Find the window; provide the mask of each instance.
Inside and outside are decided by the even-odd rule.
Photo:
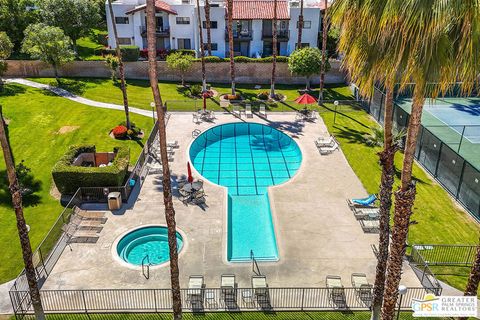
[[[119,36],[118,41],[120,45],[130,45],[132,44],[131,39],[132,38],[120,38]]]
[[[210,7],[219,7],[219,4],[217,3],[214,3],[210,4]]]
[[[179,38],[178,40],[177,38],[178,44],[178,49],[191,49],[191,44],[190,39],[183,39]]]
[[[115,17],[115,23],[118,24],[129,24],[129,17]]]
[[[218,25],[217,21],[210,21],[210,28],[213,29],[217,29]],[[207,28],[206,21],[201,22],[203,23],[203,29],[206,29]]]
[[[176,17],[176,24],[190,24],[190,18],[188,17]]]
[[[303,29],[311,29],[311,21],[303,21]],[[297,21],[297,30],[299,26],[299,21]]]
[[[214,51],[218,51],[218,44],[216,43],[211,43],[211,50]],[[208,44],[206,43],[204,43],[204,50],[208,50]]]

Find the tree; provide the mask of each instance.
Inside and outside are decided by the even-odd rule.
[[[66,35],[72,40],[74,51],[77,52],[77,40],[82,37],[89,35],[92,28],[97,27],[99,22],[101,19],[98,6],[93,4],[91,0],[43,0],[38,2],[39,11],[42,21],[46,24],[58,27],[63,30]]]
[[[205,0],[204,6],[205,16],[205,20],[207,32],[207,45],[208,55],[210,56],[212,55],[211,44],[211,29],[210,10],[210,5],[209,0]]]
[[[300,11],[298,21],[298,32],[297,37],[298,35],[297,42],[297,49],[300,49],[302,46],[302,35],[304,23],[304,18],[303,14],[304,8],[304,0],[301,0],[300,3]]]
[[[201,15],[200,3],[199,0],[197,0],[197,4],[198,24],[199,33],[200,51],[201,64],[202,74],[202,92],[206,92],[207,91],[206,86],[206,74],[205,59],[204,61],[205,54],[203,38],[202,24]]]
[[[471,268],[467,284],[464,293],[465,296],[477,296],[478,289],[480,281],[480,245],[477,245],[475,259]],[[461,318],[461,320],[465,320],[468,318]]]
[[[146,15],[147,19],[147,35],[148,49],[149,77],[155,103],[158,121],[157,122],[163,175],[162,182],[166,221],[168,229],[168,238],[170,261],[170,269],[172,293],[173,311],[175,320],[182,320],[182,303],[179,280],[178,253],[177,249],[175,211],[173,205],[171,183],[171,178],[168,159],[167,148],[166,125],[164,108],[158,84],[156,52],[156,37],[155,32],[156,28],[155,7],[155,0],[147,0],[147,11]]]
[[[24,32],[27,26],[38,21],[38,12],[32,8],[34,8],[35,0],[0,0],[0,30],[5,32],[10,38],[14,45],[14,51],[20,50],[22,41],[24,37]]]
[[[227,0],[227,28],[229,44],[229,54],[231,82],[231,94],[235,96],[236,95],[235,82],[235,68],[234,55],[233,32],[233,0]]]
[[[8,67],[8,65],[6,61],[5,60],[9,58],[12,52],[14,46],[5,32],[0,32],[0,91],[4,90],[3,89],[3,82],[2,78],[3,74],[7,71]]]
[[[322,54],[318,48],[308,47],[295,50],[290,56],[288,60],[288,66],[291,73],[306,77],[306,89],[310,91],[310,78],[314,75],[319,73],[321,67],[322,61]],[[327,63],[326,69],[328,70],[331,66]]]
[[[271,100],[276,98],[275,92],[276,70],[277,48],[277,0],[273,0],[274,5],[273,14],[273,20],[272,22],[273,26],[272,39],[272,68],[271,81],[270,96]]]
[[[328,1],[324,0],[324,12],[322,22],[323,22],[322,35],[322,60],[320,78],[320,87],[319,94],[318,103],[320,106],[323,102],[324,97],[323,95],[325,76],[326,70],[325,65],[326,67],[327,53],[326,49],[327,45],[327,31],[328,27],[327,18],[327,13]]]
[[[40,293],[37,282],[36,273],[32,257],[32,251],[26,223],[23,212],[21,189],[17,177],[16,170],[10,145],[6,132],[6,125],[4,120],[1,105],[0,108],[0,142],[4,157],[9,184],[9,188],[12,198],[13,209],[14,209],[17,222],[17,228],[20,241],[25,268],[25,275],[27,279],[31,301],[35,314],[37,320],[44,320],[45,317],[41,301]]]
[[[131,124],[129,114],[129,106],[126,86],[124,66],[120,44],[118,38],[118,34],[116,25],[115,21],[115,17],[112,6],[112,0],[108,0],[109,11],[113,28],[116,47],[116,55],[120,76],[120,85],[122,93],[123,99],[124,110],[126,118],[126,125],[127,129],[131,129]],[[111,65],[110,64],[111,69],[114,66],[115,62],[114,60],[110,59]],[[112,72],[112,79],[115,81],[114,77],[116,72]]]
[[[60,80],[58,74],[58,68],[62,65],[74,59],[74,55],[70,48],[70,38],[59,28],[46,25],[42,23],[29,25],[25,31],[25,37],[22,46],[22,51],[30,55],[35,58],[50,64],[54,70],[56,80],[60,85]]]
[[[105,56],[105,64],[110,68],[111,74],[111,78],[114,83],[118,82],[117,81],[117,73],[119,65],[119,60],[117,56],[112,55],[109,55]]]
[[[175,52],[170,54],[169,54],[166,59],[167,66],[171,69],[175,71],[179,72],[181,79],[181,85],[185,87],[184,77],[186,72],[187,72],[192,68],[194,59],[191,55],[187,54],[183,54],[182,52]]]

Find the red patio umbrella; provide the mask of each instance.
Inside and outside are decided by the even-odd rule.
[[[304,93],[304,94],[300,96],[296,99],[295,100],[296,103],[306,105],[315,103],[317,100],[312,96],[307,93]]]
[[[209,96],[208,91],[206,91],[202,94],[203,102],[203,109],[205,112],[207,107],[206,104],[206,100]]]
[[[191,170],[191,167],[189,162],[187,162],[187,163],[188,178],[187,179],[189,183],[192,183],[194,179],[193,178]]]

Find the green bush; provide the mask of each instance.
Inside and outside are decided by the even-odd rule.
[[[189,55],[193,57],[197,56],[196,55],[196,54],[195,50],[187,49],[172,49],[169,54],[177,52],[181,53],[185,55]]]
[[[255,62],[256,59],[255,58],[251,58],[244,56],[235,56],[234,59],[235,62],[246,63],[251,62]]]
[[[216,56],[207,56],[203,58],[206,63],[213,63],[223,62],[227,61],[223,58]],[[201,59],[196,59],[196,61],[201,61]]]
[[[202,86],[197,84],[190,86],[190,91],[192,96],[197,96],[201,95],[202,91]]]
[[[265,63],[269,63],[273,62],[273,57],[271,56],[268,57],[260,58],[259,59],[255,59],[256,61]],[[277,56],[276,59],[277,62],[288,62],[288,57],[284,56]]]
[[[58,162],[53,166],[52,173],[53,179],[58,190],[63,194],[74,194],[79,187],[116,187],[122,185],[127,174],[130,156],[128,147],[115,147],[114,151],[116,154],[111,166],[101,167],[89,167],[73,166],[72,163],[80,153],[87,153],[96,152],[95,145],[81,145],[79,146],[72,146]]]
[[[125,62],[139,61],[138,60],[140,56],[140,51],[139,47],[131,45],[132,46],[120,46],[121,51],[122,55],[122,60]],[[103,54],[104,56],[111,55],[116,55],[116,49],[107,48],[103,50]]]

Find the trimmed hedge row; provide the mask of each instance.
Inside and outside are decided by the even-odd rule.
[[[63,194],[74,194],[79,187],[108,187],[121,186],[128,172],[130,153],[128,147],[115,147],[114,151],[116,154],[111,166],[101,167],[89,167],[73,166],[72,164],[76,157],[82,153],[95,153],[97,148],[93,145],[80,145],[71,147],[54,166],[52,170],[52,174],[54,182],[58,190]]]
[[[140,50],[138,46],[128,45],[121,45],[120,48],[122,55],[122,60],[126,62],[131,62],[138,61],[138,60],[140,56]],[[116,55],[116,50],[107,48],[108,49],[103,49],[102,53],[104,56],[107,55],[111,54],[112,55]]]
[[[240,63],[253,63],[257,62],[264,63],[272,63],[273,59],[271,56],[262,58],[252,58],[244,56],[236,56],[235,58],[234,56],[234,61]],[[228,62],[231,60],[228,58],[222,58],[215,56],[207,56],[204,58],[206,63],[211,63]],[[288,57],[284,56],[277,56],[277,62],[288,62]],[[198,58],[194,60],[197,61],[202,61],[200,60],[202,59]]]

